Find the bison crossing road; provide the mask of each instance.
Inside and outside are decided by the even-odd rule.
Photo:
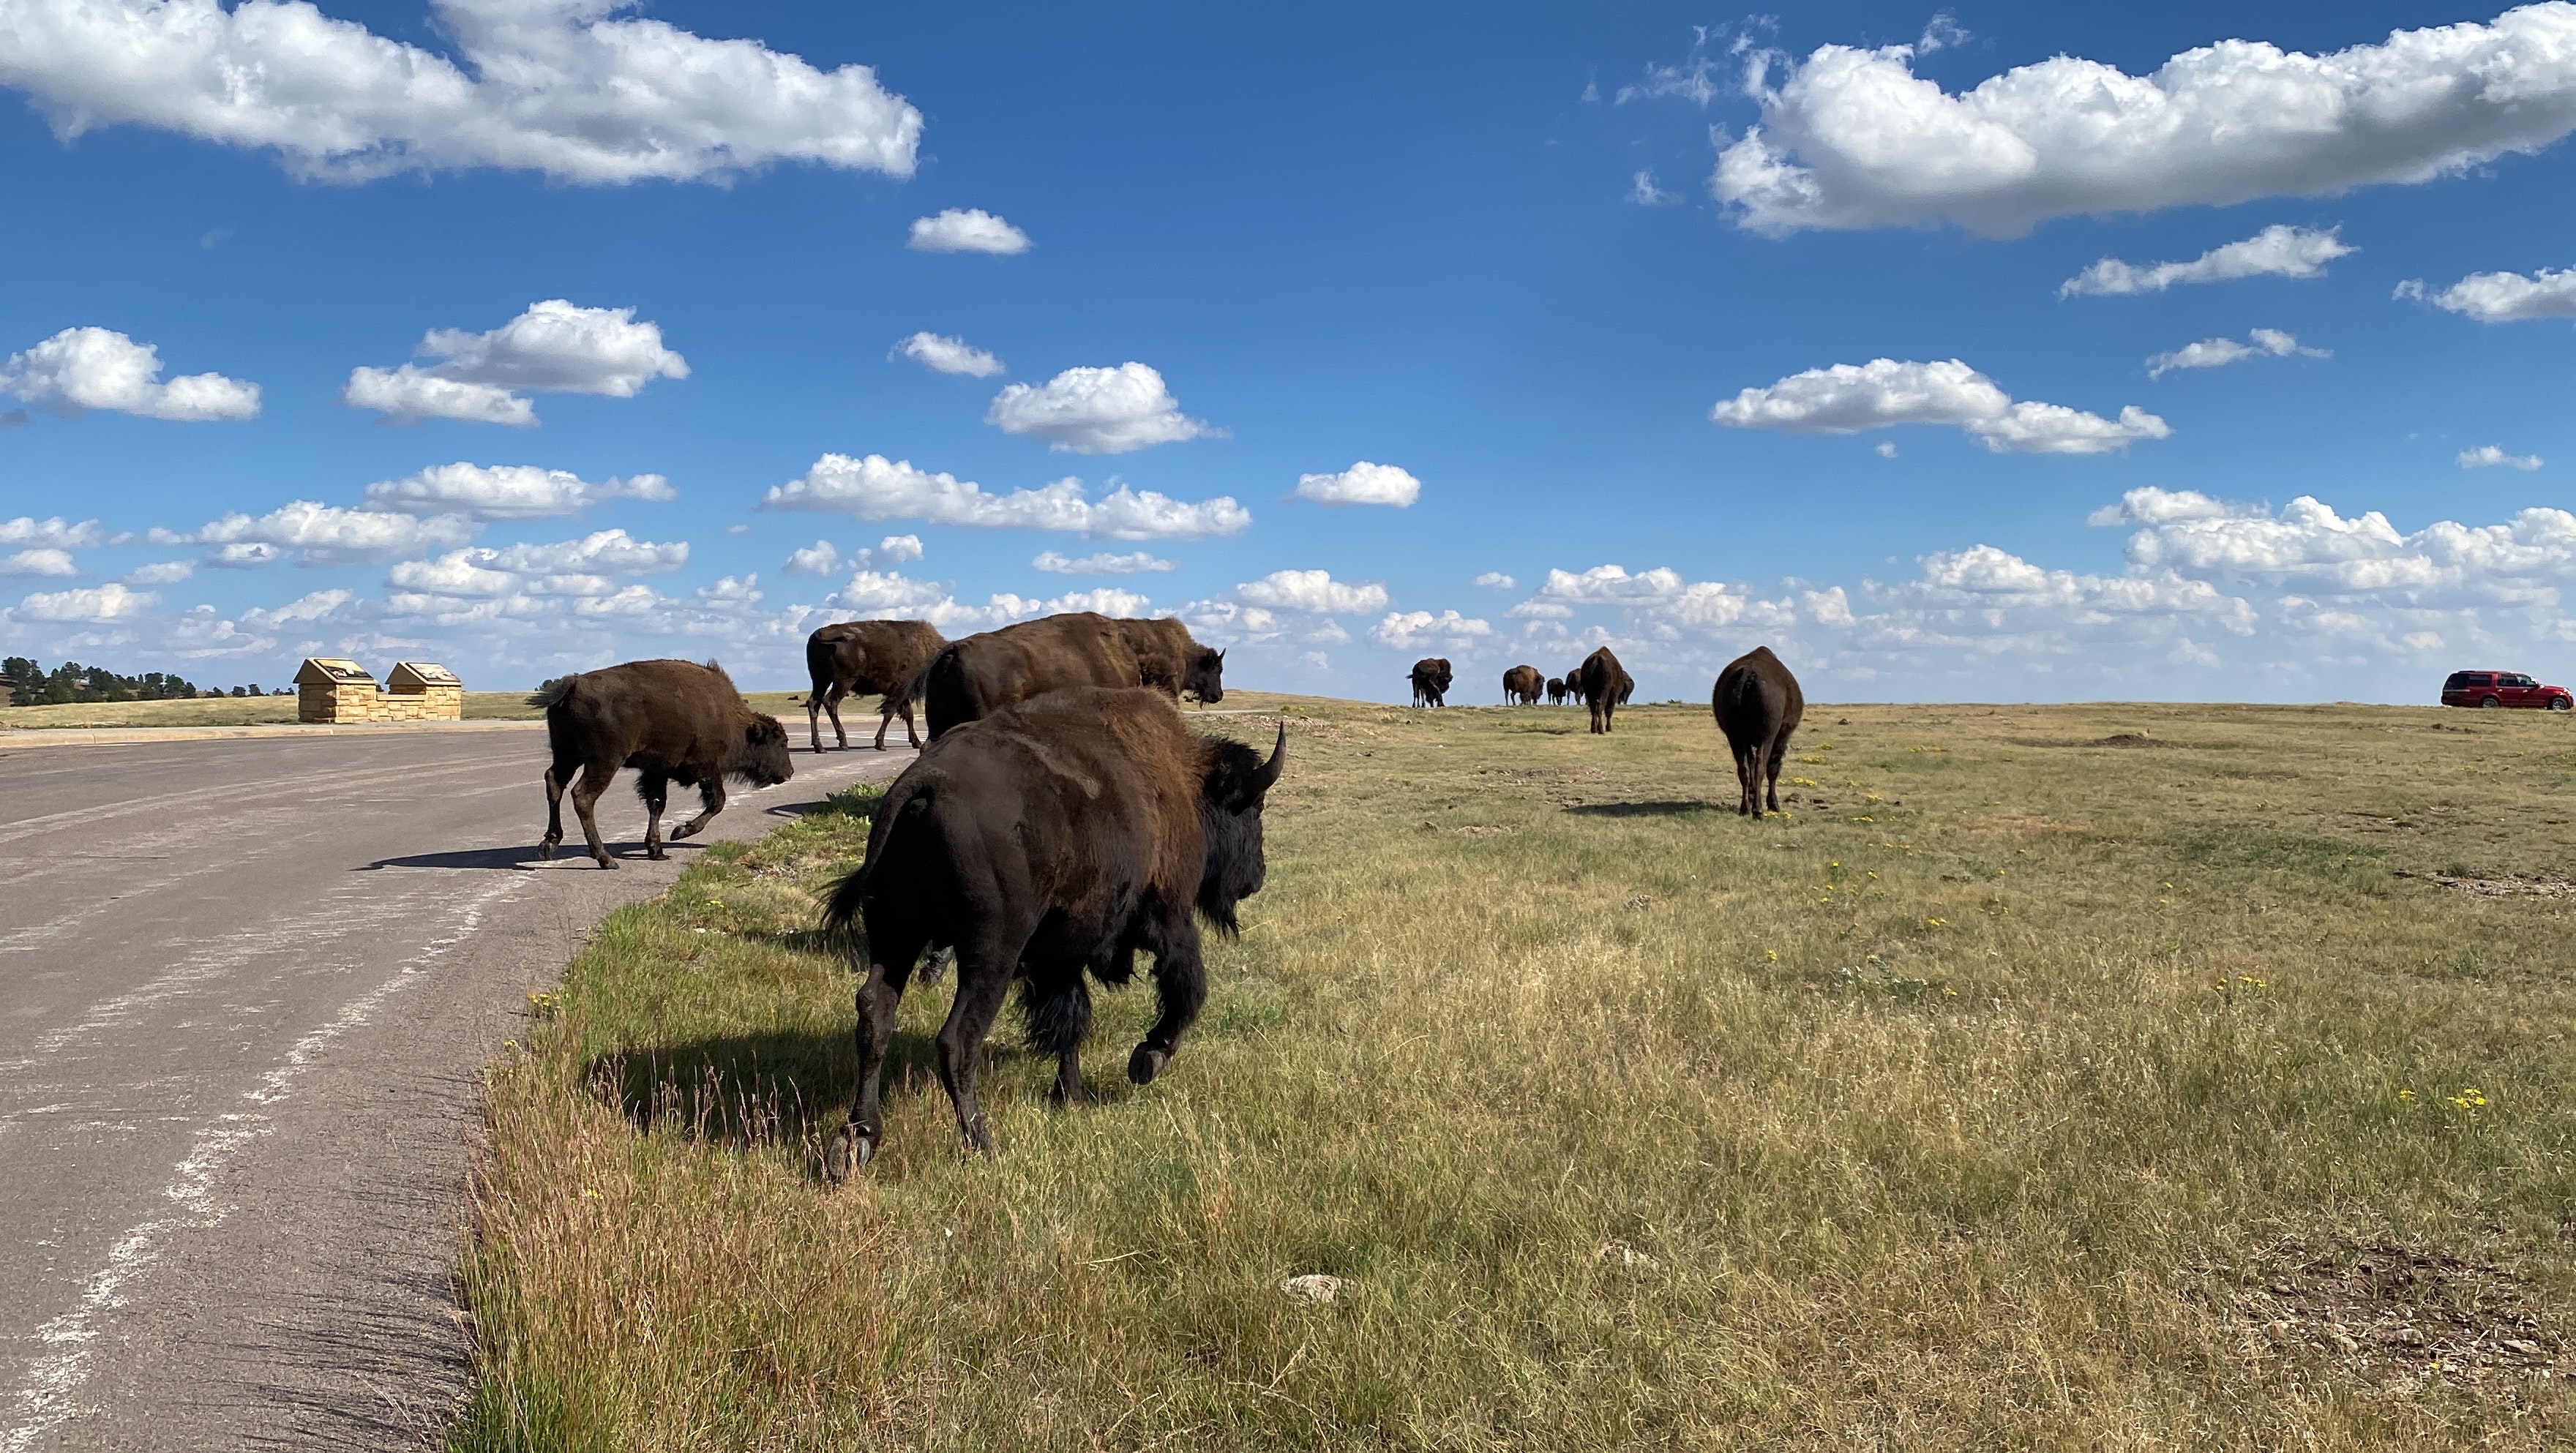
[[[548,824],[538,852],[548,859],[562,839],[561,800],[569,784],[591,856],[602,869],[617,866],[601,842],[593,807],[620,768],[637,769],[637,792],[649,811],[646,858],[665,857],[660,823],[670,781],[699,788],[703,811],[671,834],[674,841],[695,835],[724,808],[727,777],[768,788],[791,780],[793,769],[785,730],[775,718],[751,711],[720,665],[660,660],[629,663],[562,679],[530,698],[545,709],[551,761],[543,779],[548,801]]]
[[[913,705],[922,670],[947,643],[935,627],[919,621],[864,621],[824,626],[811,634],[806,649],[811,688],[807,701],[812,751],[820,754],[819,717],[828,712],[841,750],[849,745],[837,707],[844,698],[874,694],[882,697],[881,718],[873,748],[883,752],[888,727],[900,711],[911,747],[922,745],[915,727]]]
[[[954,727],[1047,692],[1086,686],[1102,688],[1153,687],[1175,700],[1185,691],[1208,705],[1222,700],[1223,653],[1198,644],[1178,620],[1122,620],[1087,612],[1056,615],[973,636],[947,646],[932,658],[915,693],[923,698],[932,740]]]

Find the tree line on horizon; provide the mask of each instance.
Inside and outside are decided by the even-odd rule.
[[[202,688],[175,674],[156,672],[125,676],[107,668],[66,661],[48,672],[37,660],[10,655],[0,660],[0,704],[21,706],[251,696],[291,694],[291,688],[281,687],[269,692],[255,685]]]

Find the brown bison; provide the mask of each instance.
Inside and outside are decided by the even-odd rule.
[[[1526,665],[1517,665],[1503,674],[1503,686],[1507,704],[1522,705],[1535,705],[1539,702],[1544,686],[1544,678],[1537,668]]]
[[[1561,678],[1549,678],[1545,684],[1547,699],[1549,705],[1562,705],[1568,694],[1567,683]]]
[[[1606,646],[1598,649],[1586,658],[1575,677],[1569,679],[1569,686],[1586,701],[1590,714],[1590,731],[1595,734],[1610,734],[1615,708],[1626,700],[1634,685],[1633,678],[1623,669],[1614,653]]]
[[[1152,686],[1174,700],[1185,690],[1207,704],[1222,701],[1223,652],[1200,646],[1178,620],[1135,621],[1082,612],[1043,617],[949,643],[932,657],[913,693],[922,699],[932,741],[949,729],[1046,692],[1087,686],[1105,688]]]
[[[1793,674],[1768,647],[1758,647],[1728,664],[1718,676],[1712,699],[1713,714],[1730,745],[1738,773],[1740,789],[1739,815],[1761,816],[1766,810],[1778,812],[1777,780],[1791,737],[1803,718],[1803,692]]]
[[[919,621],[877,620],[823,626],[810,634],[806,652],[812,685],[807,703],[812,750],[820,754],[819,719],[827,711],[835,727],[838,749],[848,750],[848,742],[837,707],[844,698],[874,694],[882,697],[882,716],[874,741],[875,750],[884,751],[887,729],[900,711],[911,746],[920,747],[910,692],[922,669],[947,642],[933,626]]]
[[[1445,658],[1423,658],[1412,667],[1410,675],[1414,706],[1440,707],[1445,705],[1445,694],[1452,681],[1451,663]]]
[[[646,857],[666,858],[660,827],[670,781],[700,789],[703,811],[671,833],[673,842],[697,834],[724,808],[727,777],[766,787],[789,781],[793,774],[788,736],[776,718],[751,711],[719,664],[649,659],[556,680],[529,700],[545,709],[551,761],[544,777],[550,815],[538,856],[548,860],[562,839],[561,800],[568,783],[591,856],[603,869],[617,866],[601,842],[593,807],[621,766],[637,769],[636,790],[649,811]]]
[[[1015,978],[1031,1045],[1058,1058],[1055,1098],[1068,1103],[1084,1098],[1078,1053],[1092,1021],[1087,974],[1113,986],[1130,981],[1138,951],[1153,955],[1160,1016],[1128,1060],[1130,1081],[1147,1084],[1166,1066],[1206,997],[1198,916],[1229,936],[1237,931],[1236,906],[1264,886],[1262,806],[1284,765],[1285,724],[1266,763],[1252,748],[1192,733],[1168,697],[1154,690],[1076,688],[1041,695],[940,735],[889,789],[875,816],[863,865],[834,890],[825,917],[831,927],[863,926],[866,962],[857,996],[858,1087],[847,1125],[827,1148],[826,1173],[838,1180],[868,1163],[883,1139],[879,1081],[902,993],[924,948],[955,947],[956,995],[937,1039],[939,1070],[967,1147],[990,1153],[993,1144],[976,1096],[977,1066],[988,1030]]]

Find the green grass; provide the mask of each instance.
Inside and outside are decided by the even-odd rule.
[[[929,1061],[948,986],[908,996],[890,1071],[886,1153],[849,1189],[822,1184],[816,1151],[849,1098],[852,976],[811,934],[816,898],[859,851],[873,795],[856,793],[756,844],[712,846],[664,899],[613,914],[489,1077],[491,1127],[463,1273],[481,1373],[455,1448],[2190,1448],[2559,1446],[2569,1437],[2576,1065],[2564,898],[2469,896],[2412,874],[2545,875],[2562,869],[2576,748],[2555,719],[2416,710],[2154,706],[1814,708],[1793,756],[1788,819],[1739,820],[1723,746],[1702,708],[1635,708],[1602,740],[1570,709],[1440,711],[1271,699],[1290,713],[1292,763],[1268,810],[1271,877],[1238,942],[1214,948],[1208,1013],[1163,1079],[1132,1092],[1115,1071],[1151,1016],[1149,993],[1103,994],[1090,1067],[1101,1104],[1050,1110],[1050,1067],[998,1036],[987,1104],[1001,1153],[966,1161]],[[1279,1282],[1314,1271],[1346,1279],[1329,1306],[1293,1302]],[[1263,738],[1264,717],[1201,724]]]

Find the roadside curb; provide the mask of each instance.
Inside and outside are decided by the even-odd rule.
[[[542,730],[546,724],[543,720],[489,720],[432,723],[344,724],[262,724],[225,727],[111,728],[39,728],[0,730],[0,750],[30,747],[129,745],[180,741],[407,735],[437,733]]]

